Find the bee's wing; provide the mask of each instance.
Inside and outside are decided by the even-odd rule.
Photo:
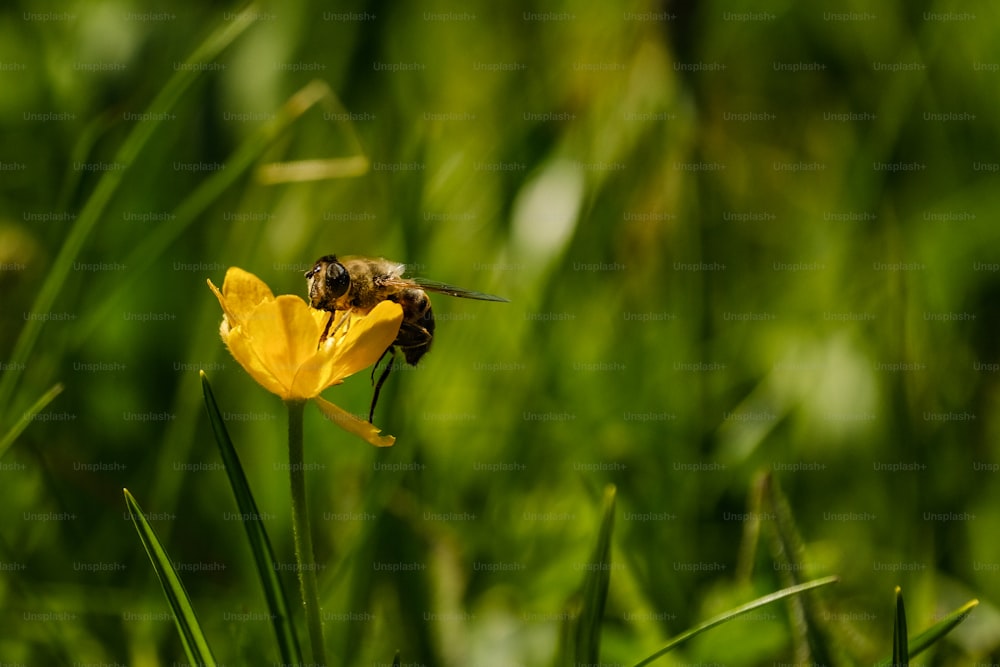
[[[468,290],[440,282],[416,277],[411,278],[407,277],[389,281],[386,283],[400,288],[413,287],[417,287],[426,291],[444,294],[456,297],[497,302],[510,302],[505,298],[480,292]]]

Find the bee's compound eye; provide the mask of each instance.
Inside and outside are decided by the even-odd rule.
[[[326,276],[325,281],[328,295],[334,297],[339,297],[346,293],[350,285],[350,276],[345,267],[339,261],[335,261],[328,264],[326,268]]]

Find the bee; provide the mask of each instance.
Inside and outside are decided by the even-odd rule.
[[[340,311],[365,315],[381,301],[388,300],[399,303],[403,311],[403,319],[397,336],[372,368],[372,381],[375,387],[369,415],[371,423],[381,388],[391,371],[397,349],[401,350],[407,363],[414,366],[430,350],[435,329],[435,323],[430,299],[427,292],[485,301],[508,302],[505,298],[460,288],[434,281],[413,277],[403,277],[406,265],[385,259],[356,256],[345,256],[339,260],[335,255],[325,255],[317,260],[311,269],[305,273],[311,307],[332,313],[320,338],[320,344],[348,320],[345,316],[330,333],[335,314]],[[391,358],[376,383],[374,377],[376,369],[387,353]]]

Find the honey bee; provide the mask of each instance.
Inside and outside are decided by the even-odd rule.
[[[407,363],[414,366],[430,350],[435,329],[435,323],[428,291],[457,297],[496,302],[509,302],[505,298],[460,288],[434,281],[413,277],[402,277],[407,266],[387,259],[349,256],[339,259],[334,255],[325,255],[317,260],[312,268],[305,273],[311,307],[332,313],[320,339],[320,344],[349,318],[343,317],[331,333],[330,329],[336,312],[343,311],[365,315],[381,301],[388,300],[399,303],[403,311],[403,318],[397,337],[378,360],[372,370],[372,381],[375,386],[369,417],[371,423],[381,388],[391,371],[397,348],[401,350]],[[391,358],[375,384],[375,370],[387,352]]]

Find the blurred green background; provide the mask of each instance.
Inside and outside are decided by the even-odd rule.
[[[416,275],[505,296],[509,305],[434,297],[438,329],[432,353],[389,377],[374,422],[399,439],[392,450],[374,450],[306,410],[306,451],[328,643],[335,664],[388,664],[398,648],[406,665],[550,665],[566,600],[581,581],[598,527],[600,488],[618,485],[614,556],[602,654],[606,664],[631,664],[710,614],[780,587],[769,553],[761,545],[749,583],[736,574],[752,479],[762,469],[778,476],[806,541],[806,576],[841,575],[841,584],[824,592],[848,649],[860,663],[889,654],[893,586],[902,585],[913,634],[973,596],[982,600],[972,617],[925,659],[932,665],[996,664],[1000,656],[1000,486],[997,482],[1000,271],[1000,50],[997,8],[936,3],[762,3],[748,11],[721,3],[518,3],[470,8],[446,2],[257,5],[254,22],[203,68],[184,64],[215,30],[237,27],[237,5],[148,7],[122,0],[59,4],[9,3],[0,15],[0,362],[0,434],[14,428],[37,399],[58,382],[64,387],[0,458],[0,659],[11,664],[181,664],[183,654],[159,586],[124,509],[123,486],[137,497],[175,560],[217,656],[225,664],[273,664],[277,659],[258,582],[204,410],[198,371],[208,372],[280,560],[292,561],[283,405],[244,374],[218,339],[219,306],[206,286],[235,265],[256,273],[278,293],[306,294],[302,272],[326,253],[383,256],[410,264]],[[721,627],[661,662],[769,665],[792,656],[786,609],[779,607]],[[363,175],[273,184],[261,176],[262,164],[359,156],[371,164]],[[365,371],[324,396],[355,413],[366,414],[372,388]],[[285,104],[316,79],[331,92],[308,107]]]

